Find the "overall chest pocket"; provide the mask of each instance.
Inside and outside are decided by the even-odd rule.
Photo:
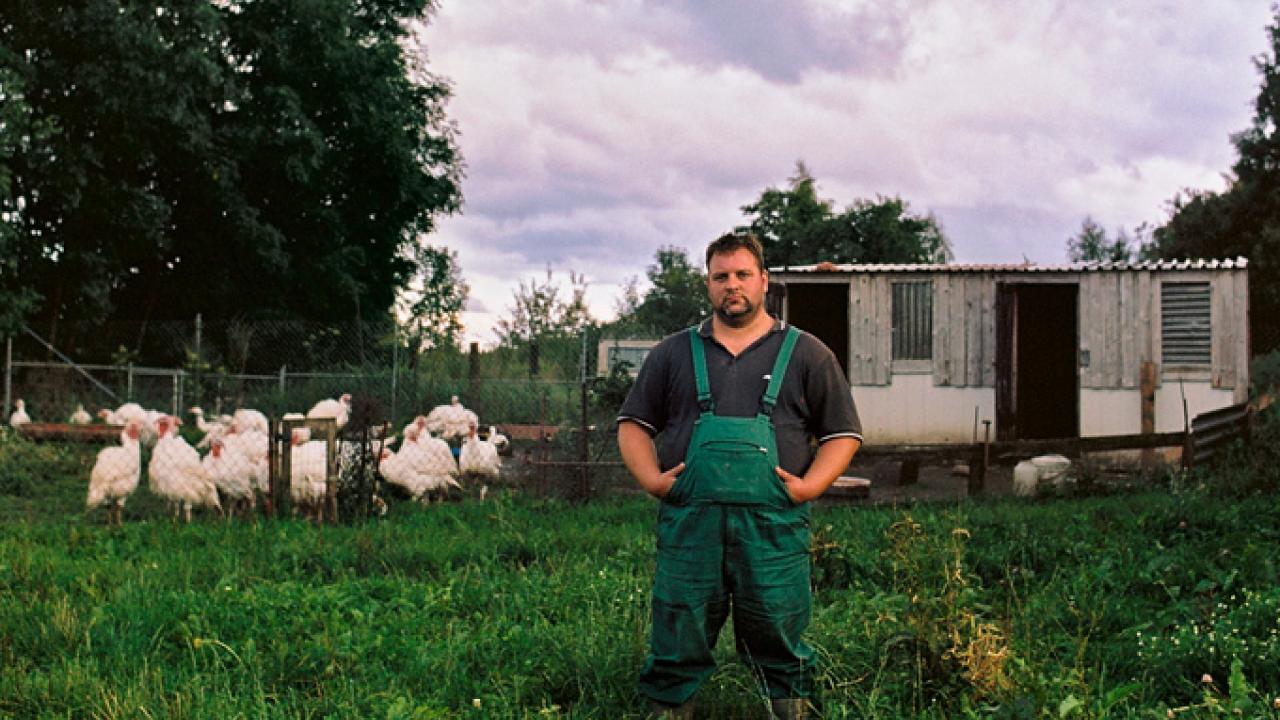
[[[781,481],[773,470],[777,463],[776,445],[769,426],[761,427],[754,422],[729,423],[722,421],[695,433],[686,462],[687,466],[673,490],[672,502],[685,503],[700,502],[753,505],[777,505],[781,499],[790,500]]]

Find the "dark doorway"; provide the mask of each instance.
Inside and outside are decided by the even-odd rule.
[[[1042,439],[1077,437],[1079,433],[1078,400],[1078,286],[1074,284],[999,284],[997,292],[997,436],[1001,439]]]
[[[789,283],[786,288],[787,321],[817,337],[835,354],[842,368],[848,373],[849,331],[848,307],[850,287],[847,283],[833,284],[805,284]]]

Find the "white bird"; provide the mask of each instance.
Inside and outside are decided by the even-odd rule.
[[[21,399],[14,400],[15,409],[9,419],[9,425],[16,426],[31,423],[31,419],[25,409],[25,402]]]
[[[337,427],[340,431],[347,423],[349,416],[351,400],[351,394],[343,394],[338,400],[327,399],[317,402],[306,414],[307,419],[315,419],[332,418],[336,420]]]
[[[141,464],[139,436],[141,431],[136,423],[129,423],[121,433],[121,445],[109,447],[100,451],[91,472],[86,505],[86,511],[108,504],[108,521],[117,526],[121,524],[121,513],[126,500],[137,488],[140,476]]]
[[[464,407],[460,402],[458,396],[451,396],[450,404],[437,406],[427,415],[427,429],[433,434],[447,440],[466,437],[472,425],[478,425],[478,416],[472,411]]]
[[[140,425],[140,442],[147,447],[152,447],[159,436],[156,423],[161,414],[156,411],[145,410],[139,404],[130,402],[123,404],[115,410],[103,409],[98,412],[98,417],[104,420],[106,424],[125,425],[131,421],[137,421]]]
[[[148,466],[149,488],[157,495],[165,499],[174,511],[175,515],[181,510],[186,521],[190,523],[192,507],[208,507],[223,512],[214,483],[205,469],[198,453],[176,432],[181,420],[177,418],[162,415],[157,421],[157,441]]]
[[[254,409],[239,408],[235,410],[231,418],[241,431],[255,430],[265,434],[269,434],[269,429],[268,420],[264,413]]]
[[[401,435],[407,435],[411,429],[416,429],[418,433],[428,432],[427,427],[428,417],[423,415],[418,415],[408,424],[404,428]]]
[[[228,450],[244,456],[252,463],[264,462],[268,459],[270,439],[267,433],[253,429],[242,431],[234,420],[224,436],[220,439]]]
[[[461,487],[448,472],[429,473],[418,470],[415,466],[411,451],[402,449],[400,453],[395,453],[388,448],[383,448],[379,465],[379,472],[389,483],[402,488],[415,500],[424,504],[429,504],[433,493],[447,492],[448,487]],[[406,447],[410,447],[413,443],[406,443]]]
[[[322,519],[327,488],[327,444],[323,441],[308,441],[310,434],[305,428],[299,428],[292,431],[290,466],[290,493],[292,501],[310,517],[318,522]]]
[[[202,460],[202,465],[212,481],[225,498],[230,498],[232,508],[249,509],[254,506],[255,475],[253,465],[248,458],[234,451],[228,451],[222,440],[213,440],[210,451]]]
[[[85,424],[89,424],[92,422],[92,418],[87,412],[83,406],[83,404],[77,404],[75,411],[71,415],[69,419],[69,423],[78,425]]]
[[[493,479],[498,478],[500,472],[501,462],[497,449],[492,443],[479,439],[475,424],[470,427],[468,436],[461,447],[459,459],[459,466],[463,475],[477,475]]]
[[[221,420],[211,421],[206,420],[203,409],[199,407],[191,407],[188,412],[196,418],[196,428],[205,434],[197,444],[197,448],[207,448],[215,441],[223,437],[229,429],[229,423]]]
[[[491,425],[488,429],[487,441],[494,445],[500,454],[506,451],[509,446],[509,438],[505,435],[499,432],[496,427]]]

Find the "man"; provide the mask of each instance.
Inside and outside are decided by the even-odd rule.
[[[657,570],[653,589],[651,650],[638,683],[659,717],[691,717],[691,696],[714,670],[712,650],[729,612],[733,612],[738,655],[765,683],[774,715],[785,718],[806,717],[813,681],[815,654],[800,638],[811,617],[808,501],[821,495],[848,465],[861,443],[860,425],[846,378],[833,353],[817,339],[769,316],[763,309],[769,281],[758,240],[751,234],[728,234],[707,247],[707,290],[715,314],[699,326],[664,339],[648,356],[618,418],[618,442],[625,463],[642,488],[659,499]],[[811,438],[818,441],[816,456],[811,449]],[[661,433],[661,449],[653,440]]]

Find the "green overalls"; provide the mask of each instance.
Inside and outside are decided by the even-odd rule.
[[[724,417],[715,415],[701,339],[694,328],[689,331],[700,411],[690,442],[685,467],[659,507],[657,565],[653,592],[651,652],[640,675],[639,690],[649,698],[670,705],[683,705],[714,670],[712,651],[731,607],[739,657],[766,685],[770,699],[799,698],[810,696],[815,654],[799,637],[811,620],[809,507],[795,504],[774,469],[779,463],[771,415],[799,330],[788,328],[756,417]]]

